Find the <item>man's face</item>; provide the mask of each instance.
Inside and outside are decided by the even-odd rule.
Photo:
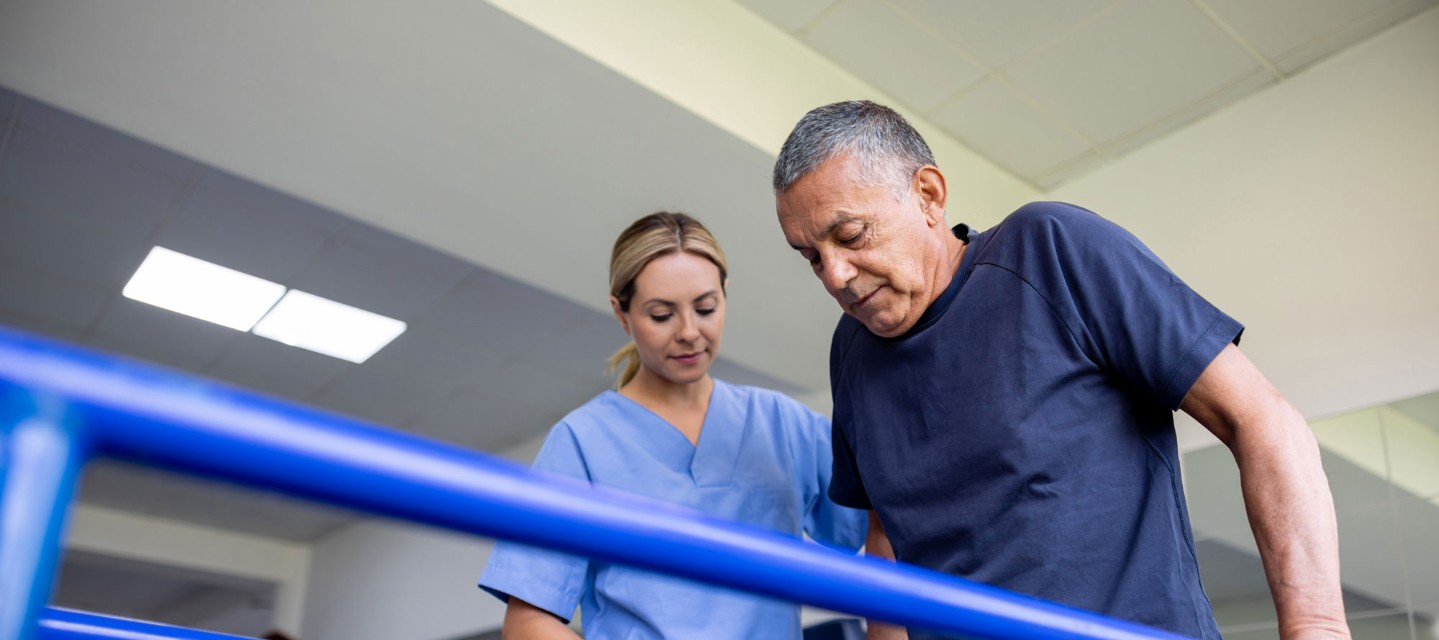
[[[944,244],[936,240],[934,224],[945,225],[942,206],[921,189],[919,173],[901,198],[888,186],[865,183],[858,163],[845,154],[828,160],[777,197],[777,212],[786,240],[809,262],[825,288],[846,313],[854,317],[876,335],[890,337],[901,335],[914,325],[936,295],[935,276],[943,257]]]

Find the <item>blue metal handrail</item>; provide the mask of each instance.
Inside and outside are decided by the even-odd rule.
[[[92,456],[113,457],[261,488],[377,514],[488,537],[504,538],[916,628],[988,638],[1131,639],[1179,636],[907,565],[846,555],[775,532],[739,525],[680,507],[563,478],[539,476],[516,464],[479,453],[111,356],[0,329],[0,445],[3,534],[0,544],[0,640],[25,640],[48,595],[64,515],[80,465]]]
[[[36,640],[254,640],[245,637],[186,628],[56,607],[48,607],[43,610],[37,626]]]

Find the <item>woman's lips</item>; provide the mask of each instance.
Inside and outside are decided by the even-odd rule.
[[[695,353],[671,356],[673,359],[682,364],[689,365],[697,363],[703,355],[703,352],[693,352]]]

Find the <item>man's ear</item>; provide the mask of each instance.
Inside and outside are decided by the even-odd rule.
[[[947,197],[947,187],[945,177],[939,169],[932,165],[925,165],[915,172],[913,187],[922,211],[931,225],[949,226],[945,213],[945,209]]]
[[[615,296],[611,295],[610,300],[614,316],[618,320],[626,334],[631,334],[628,324],[628,319],[625,313],[621,308],[620,300]]]

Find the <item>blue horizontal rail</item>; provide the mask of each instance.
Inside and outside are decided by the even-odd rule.
[[[56,607],[47,607],[42,613],[37,626],[36,640],[254,640],[246,637],[198,630]]]
[[[739,525],[676,506],[559,477],[539,476],[516,464],[458,447],[110,356],[0,329],[0,400],[21,390],[28,407],[64,402],[63,419],[52,421],[84,432],[74,438],[101,455],[244,484],[376,514],[484,536],[514,540],[776,598],[922,629],[994,639],[1174,639],[1180,636],[907,565],[846,555],[775,532]]]

